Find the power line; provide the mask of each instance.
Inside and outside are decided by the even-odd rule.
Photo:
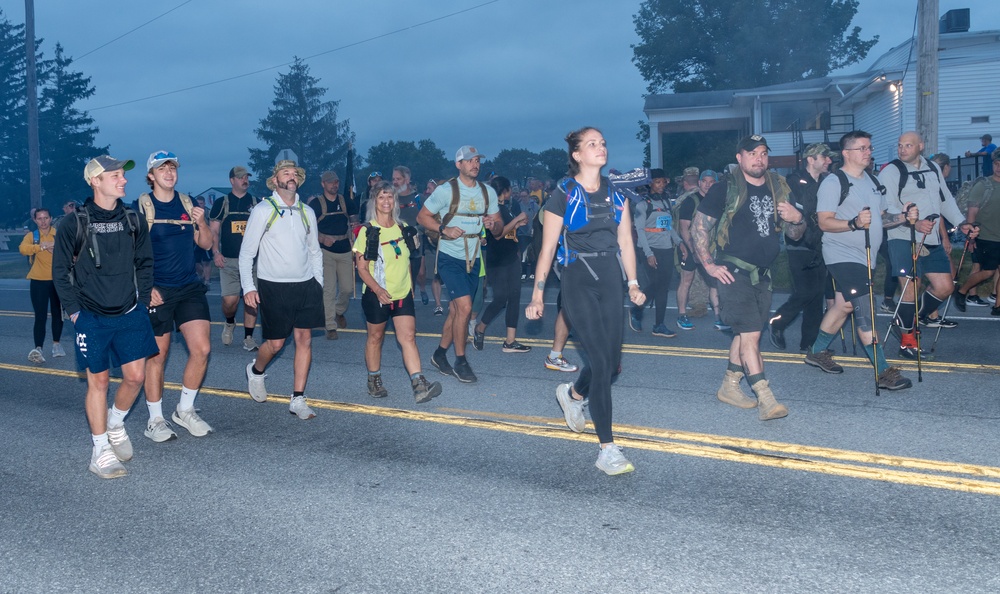
[[[159,19],[191,2],[193,0],[186,0],[186,1],[175,7],[146,22],[141,24],[111,40],[85,53],[74,60],[76,62],[119,40],[145,26]]]
[[[480,4],[431,19],[341,46],[302,58],[301,61],[308,61],[315,58],[354,47],[437,22],[493,4],[502,0],[490,0]],[[88,109],[88,111],[94,111],[127,105],[224,83],[284,67],[295,63],[292,61],[282,63],[253,71],[208,82],[121,102]]]

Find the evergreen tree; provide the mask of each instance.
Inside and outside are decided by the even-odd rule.
[[[271,192],[264,187],[265,180],[272,175],[275,157],[281,149],[291,149],[299,157],[298,165],[306,170],[306,182],[299,192],[301,198],[321,192],[320,175],[325,170],[343,171],[346,166],[348,147],[354,140],[347,120],[337,122],[338,101],[323,101],[327,89],[317,86],[320,81],[309,74],[309,67],[297,57],[286,75],[280,73],[274,86],[274,99],[266,117],[254,132],[265,148],[249,148],[250,166],[254,173],[254,194],[267,196]]]
[[[26,62],[24,38],[24,25],[12,25],[0,10],[0,210],[3,226],[19,225],[26,218],[29,206],[26,97]]]
[[[553,147],[545,150],[539,153],[539,161],[545,169],[545,175],[541,176],[547,179],[558,180],[565,176],[568,170],[568,153],[566,149]]]
[[[437,147],[435,143],[427,138],[416,143],[409,141],[391,141],[383,142],[369,148],[367,156],[368,166],[365,170],[364,180],[373,171],[381,172],[385,181],[391,181],[393,167],[401,164],[411,169],[411,181],[421,194],[428,180],[454,176],[456,172],[453,164],[447,159],[443,150]],[[365,189],[359,187],[359,193]]]
[[[43,81],[40,95],[39,126],[43,198],[43,203],[58,215],[61,205],[67,200],[74,199],[79,200],[88,196],[89,192],[82,179],[82,168],[89,158],[109,152],[109,146],[96,147],[94,143],[99,130],[87,112],[76,109],[75,104],[93,95],[96,91],[90,84],[90,78],[71,70],[72,59],[66,56],[61,45],[56,43],[54,59],[47,64],[45,72],[40,74],[39,79]]]

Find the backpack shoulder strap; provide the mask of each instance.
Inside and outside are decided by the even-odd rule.
[[[867,176],[872,182],[875,186],[877,190],[882,196],[886,196],[887,190],[885,187],[880,181],[877,176],[872,173],[868,168],[864,169]]]
[[[451,187],[452,195],[452,199],[447,213],[442,219],[442,224],[447,226],[454,217],[458,209],[460,198],[460,191],[458,185],[458,180],[456,176],[447,181]]]
[[[941,202],[944,203],[946,199],[943,189],[944,183],[945,183],[942,179],[940,169],[936,163],[928,159],[928,166],[935,174],[938,182],[939,188],[939,197]]]
[[[897,194],[897,199],[901,198],[901,193],[907,182],[909,177],[905,164],[898,158],[890,161],[890,164],[896,167],[899,172],[900,177]]]
[[[479,186],[481,190],[484,202],[484,210],[483,214],[484,216],[488,213],[490,201],[489,203],[489,197],[488,190],[486,184],[482,183],[483,182],[478,182]]]
[[[838,169],[833,172],[840,185],[840,192],[838,206],[843,204],[849,194],[849,190],[851,185],[846,174],[840,169]]]
[[[185,210],[188,214],[190,219],[193,221],[193,204],[191,199],[189,195],[182,193],[178,193],[183,206]]]
[[[138,202],[140,211],[145,217],[148,227],[151,228],[155,220],[155,207],[151,197],[147,192],[140,195]]]

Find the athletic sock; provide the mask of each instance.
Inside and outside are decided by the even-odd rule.
[[[464,356],[456,356],[455,361],[455,365],[466,363],[466,357]]]
[[[549,358],[553,360],[556,360],[562,357],[562,352],[560,351],[550,350]]]
[[[197,389],[192,389],[182,386],[180,401],[177,407],[177,410],[190,410],[194,408],[194,401],[197,395],[198,391]]]
[[[817,354],[827,349],[835,337],[836,335],[819,330],[817,337],[811,349],[812,354]]]
[[[251,371],[253,375],[264,375],[264,371],[256,369],[256,363],[253,363],[255,364],[251,367]]]
[[[757,374],[751,375],[747,377],[748,383],[751,386],[755,385],[758,382],[766,379],[764,372],[762,372]]]
[[[734,363],[729,360],[727,367],[727,371],[731,371],[740,373],[744,373],[743,367],[739,364]]]
[[[928,317],[938,309],[943,302],[943,300],[939,299],[929,291],[925,291],[919,315],[921,318]]]
[[[97,450],[104,446],[109,445],[109,440],[106,432],[101,434],[92,434],[92,440],[95,450]]]
[[[235,317],[227,317],[225,320],[227,324],[235,324]]]
[[[154,419],[158,417],[163,418],[162,409],[162,401],[151,402],[147,400],[146,403],[149,412],[149,416],[150,420]]]
[[[900,326],[906,331],[911,331],[916,309],[915,303],[911,302],[900,302],[898,310],[898,317]]]
[[[304,391],[293,391],[293,397],[304,397]]]
[[[252,337],[253,335],[254,329],[255,328],[252,327],[248,328],[244,328],[245,332],[245,338]]]
[[[439,357],[448,355],[447,354],[447,349],[443,347],[440,346],[439,345],[435,351],[434,355]]]
[[[870,361],[876,361],[876,367],[879,374],[881,375],[889,366],[884,354],[881,343],[873,345],[874,344],[864,345],[864,349]]]
[[[123,425],[126,416],[129,411],[122,411],[117,408],[114,404],[111,409],[109,414],[107,423],[108,427],[117,427]]]
[[[410,374],[410,378],[411,380],[415,380],[419,379],[422,375],[422,373],[421,372],[418,372]]]
[[[380,374],[380,370],[375,370],[377,371],[368,371],[368,375],[371,376],[381,375]]]

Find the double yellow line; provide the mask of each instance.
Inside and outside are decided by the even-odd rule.
[[[996,496],[1000,496],[1000,468],[970,464],[914,458],[770,441],[619,424],[615,426],[616,442],[628,448],[846,477]],[[527,416],[438,407],[434,413],[426,410],[408,410],[324,400],[308,399],[309,406],[319,409],[512,433],[547,438],[596,443],[594,433],[575,433],[568,430],[561,418]],[[81,378],[78,372],[11,364],[0,364],[0,370],[48,375],[67,378]],[[200,393],[249,400],[247,392],[203,386]],[[288,404],[288,397],[269,396],[269,402]],[[181,389],[179,384],[167,383],[169,389]]]

